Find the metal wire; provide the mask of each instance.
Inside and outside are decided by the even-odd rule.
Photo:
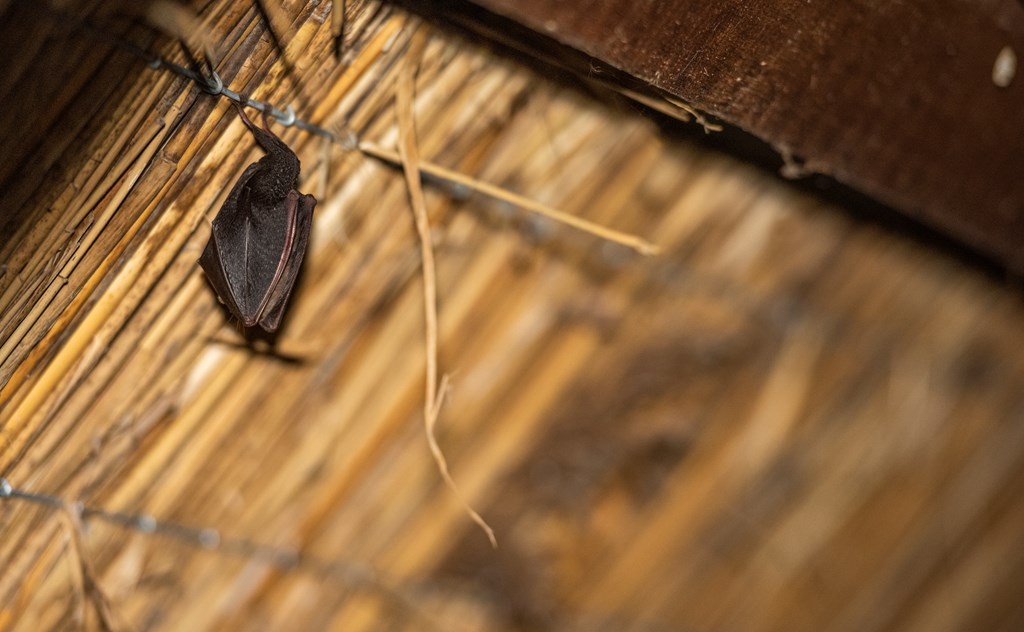
[[[371,586],[403,602],[407,601],[386,585],[372,568],[352,563],[310,556],[297,550],[269,545],[242,538],[225,536],[217,528],[199,527],[159,519],[149,514],[130,514],[87,505],[79,501],[71,501],[72,506],[86,519],[95,520],[114,526],[148,535],[164,536],[196,548],[250,560],[254,559],[284,571],[300,571],[349,585]],[[16,488],[5,478],[0,478],[0,501],[21,501],[59,511],[69,502],[57,496],[31,492]]]
[[[251,107],[273,118],[280,124],[286,127],[295,127],[338,143],[350,149],[355,148],[357,141],[353,133],[348,131],[340,135],[299,117],[291,105],[281,108],[230,89],[215,70],[211,70],[211,76],[205,76],[193,69],[180,65],[111,33],[87,21],[77,19],[58,10],[43,5],[35,8],[64,23],[71,23],[82,32],[94,38],[102,40],[116,49],[134,56],[144,61],[149,68],[155,70],[165,69],[192,81],[203,90],[212,96],[223,96],[244,106]]]

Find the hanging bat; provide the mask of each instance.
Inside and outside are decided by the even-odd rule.
[[[280,325],[285,308],[295,283],[308,243],[316,198],[296,191],[301,164],[293,151],[270,130],[265,112],[262,130],[254,124],[236,102],[239,114],[260,145],[267,153],[255,163],[248,166],[230,192],[223,206],[212,223],[212,233],[199,262],[221,302],[247,328],[257,326],[269,333],[275,332]]]

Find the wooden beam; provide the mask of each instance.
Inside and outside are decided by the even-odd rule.
[[[630,0],[474,0],[479,5],[537,31],[766,140],[791,161],[789,173],[822,172],[951,235],[1019,273],[1024,271],[1024,88],[1024,77],[1012,78],[1012,59],[1024,55],[1024,5],[1013,0],[967,3],[958,0],[838,3],[791,0],[725,0],[713,4],[671,0],[641,3]]]

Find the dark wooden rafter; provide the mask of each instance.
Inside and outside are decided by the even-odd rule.
[[[841,3],[801,0],[724,0],[716,2],[609,0],[474,0],[479,5],[605,63],[767,141],[791,161],[794,171],[823,172],[997,259],[1014,272],[1024,271],[1024,75],[1002,88],[992,79],[995,60],[1006,47],[1024,62],[1024,4],[1016,0],[920,0]]]

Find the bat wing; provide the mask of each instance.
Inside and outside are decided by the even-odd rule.
[[[293,229],[286,242],[285,254],[281,258],[277,273],[268,293],[265,305],[261,308],[258,324],[265,330],[272,333],[280,326],[285,307],[295,284],[307,247],[312,224],[312,216],[317,200],[311,195],[291,191],[288,195],[287,204],[290,225]]]
[[[249,179],[258,167],[254,164],[247,168],[230,192],[224,204],[213,222],[213,227],[210,238],[200,257],[199,262],[215,291],[219,299],[227,308],[230,313],[241,320],[245,320],[236,294],[232,291],[229,279],[229,272],[222,255],[221,243],[225,238],[222,217],[227,209],[237,209],[239,198]]]
[[[236,183],[214,221],[211,239],[199,261],[223,303],[247,328],[256,325],[280,274],[281,260],[288,251],[293,229],[287,208],[288,199],[273,203],[261,203],[251,195],[250,180],[260,167],[256,164],[249,166]]]

